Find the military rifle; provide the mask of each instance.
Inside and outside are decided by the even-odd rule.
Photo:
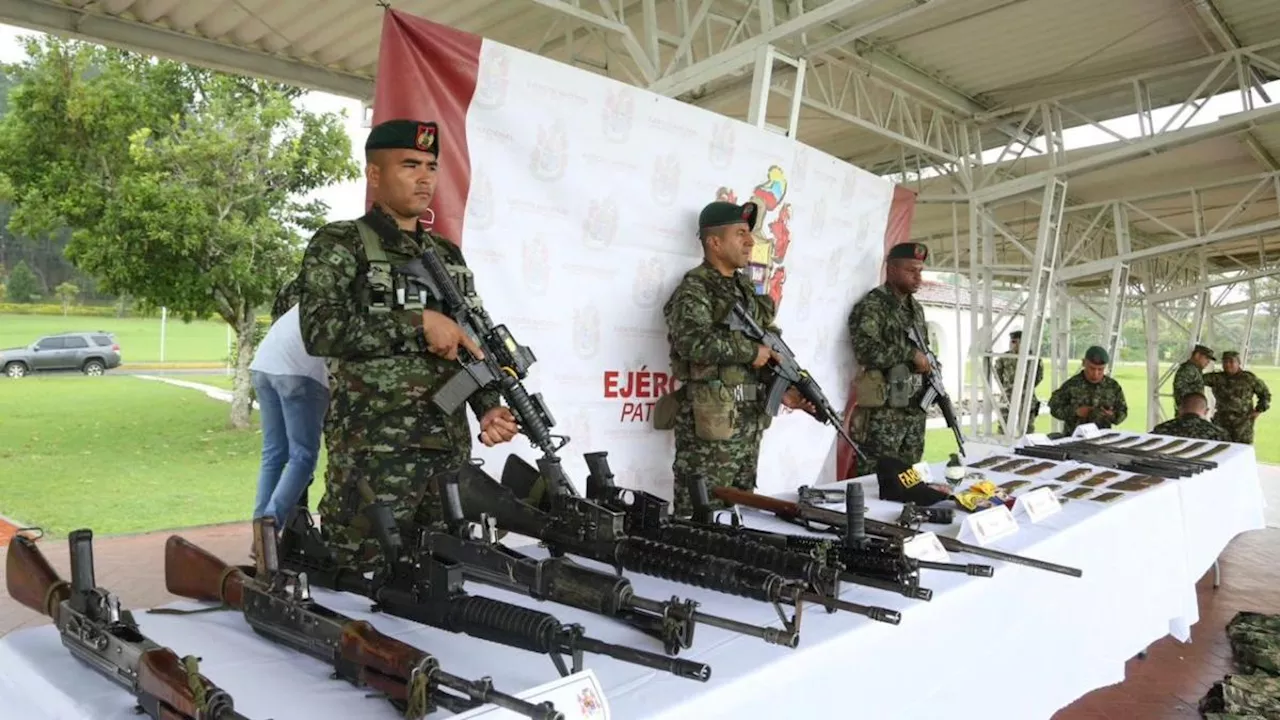
[[[874,563],[866,552],[855,560],[865,560],[856,571],[833,553],[813,551],[818,547],[794,543],[774,543],[767,532],[735,528],[706,520],[709,509],[705,502],[706,486],[699,480],[691,490],[696,520],[681,520],[670,516],[669,502],[651,493],[615,486],[605,451],[584,454],[588,468],[587,497],[607,508],[624,514],[626,530],[629,534],[766,569],[788,578],[807,581],[814,593],[838,596],[841,581],[888,591],[927,601],[933,595],[929,589],[919,587],[917,572],[907,567],[890,563]]]
[[[800,366],[792,351],[778,333],[760,328],[743,304],[739,302],[733,306],[726,321],[730,330],[740,332],[753,341],[769,348],[772,353],[769,365],[775,375],[766,394],[765,411],[772,416],[776,416],[780,410],[784,395],[790,387],[794,386],[802,397],[815,407],[814,417],[820,421],[831,425],[843,441],[863,460],[868,459],[845,430],[841,417],[835,410],[821,388],[808,371]]]
[[[925,341],[918,328],[914,324],[907,328],[907,336],[910,343],[927,358],[930,369],[924,379],[925,388],[918,406],[926,412],[936,404],[954,435],[961,456],[965,454],[963,437],[952,401],[945,388],[938,359]]]
[[[173,651],[158,644],[142,634],[131,612],[121,608],[118,597],[96,584],[91,530],[79,528],[69,534],[71,583],[61,579],[32,539],[20,534],[13,537],[6,554],[6,584],[9,596],[21,604],[53,619],[63,644],[73,656],[101,675],[136,697],[138,712],[156,720],[248,720],[234,709],[233,699],[198,671],[198,659],[193,656],[179,658]]]
[[[279,562],[288,570],[305,574],[313,586],[357,594],[374,600],[373,611],[383,612],[451,632],[460,633],[549,656],[562,677],[582,670],[583,653],[594,653],[702,682],[710,678],[710,668],[705,664],[679,660],[590,638],[580,625],[564,625],[552,615],[490,598],[470,595],[463,590],[465,572],[462,562],[430,554],[407,554],[389,507],[379,502],[366,506],[365,512],[384,552],[382,566],[368,579],[356,568],[340,566],[325,545],[307,510],[299,507],[291,515],[280,541]],[[572,658],[572,669],[564,661],[565,654]]]
[[[1096,466],[1172,479],[1192,476],[1219,467],[1214,461],[1185,458],[1145,450],[1125,448],[1085,441],[1071,441],[1058,444],[1031,446],[1014,449],[1016,454],[1037,458],[1062,461],[1072,460]]]
[[[242,612],[251,629],[271,640],[333,666],[336,678],[381,692],[407,718],[420,719],[439,707],[458,713],[489,703],[536,720],[565,720],[549,702],[536,705],[493,689],[491,679],[467,680],[442,670],[439,661],[432,655],[377,631],[369,622],[353,620],[314,601],[306,574],[280,569],[274,521],[269,517],[254,521],[257,562],[253,578],[179,536],[170,536],[165,545],[165,586],[170,593],[194,600],[221,603],[225,607]]]
[[[712,491],[716,498],[726,503],[759,509],[773,514],[781,519],[815,530],[840,534],[845,532],[850,520],[845,513],[816,506],[807,502],[795,503],[729,487],[715,487]],[[1083,572],[1079,569],[1056,564],[965,543],[944,535],[937,535],[938,540],[948,552],[961,552],[1080,578]],[[865,518],[865,530],[866,534],[905,542],[916,534],[915,530],[897,525]]]

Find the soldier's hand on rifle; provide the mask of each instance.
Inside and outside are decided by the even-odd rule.
[[[480,440],[487,448],[513,439],[518,433],[518,425],[514,416],[507,407],[497,407],[486,412],[480,422]]]
[[[459,344],[477,359],[483,359],[484,354],[465,332],[450,317],[434,311],[424,310],[422,313],[423,329],[430,352],[447,360],[457,360]]]
[[[1085,419],[1089,417],[1093,413],[1093,408],[1090,406],[1083,406],[1078,408],[1076,413],[1078,418]]]
[[[913,365],[916,373],[924,374],[928,374],[932,369],[925,353],[917,349],[913,357]]]
[[[757,354],[752,363],[752,368],[762,368],[770,359],[774,357],[773,351],[765,345],[758,345],[757,350]]]
[[[782,404],[787,407],[793,409],[800,409],[811,414],[816,414],[816,407],[802,396],[797,388],[793,386],[786,391],[782,399]]]

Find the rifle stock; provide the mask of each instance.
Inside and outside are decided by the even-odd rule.
[[[797,520],[801,518],[796,504],[732,487],[726,486],[711,487],[713,495],[722,501],[730,504],[751,507],[769,512],[787,520]]]
[[[6,585],[9,596],[26,607],[56,620],[58,606],[70,597],[71,584],[62,579],[50,565],[33,540],[21,535],[15,535],[8,547],[6,561]]]
[[[229,565],[212,554],[174,534],[165,543],[165,577],[166,589],[174,595],[200,601],[223,603],[237,610],[243,609],[245,575],[239,568]]]
[[[196,696],[197,689],[206,699],[221,692],[208,678],[197,672],[194,658],[189,658],[185,661],[166,647],[146,651],[139,659],[137,674],[137,684],[140,691],[150,700],[158,701],[158,711],[156,717],[160,720],[171,718],[198,720],[210,716],[207,708],[203,708]]]

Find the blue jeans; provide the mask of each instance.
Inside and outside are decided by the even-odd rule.
[[[252,370],[251,375],[260,410],[263,441],[262,457],[253,514],[254,519],[266,516],[273,517],[278,528],[282,528],[290,512],[310,483],[317,463],[323,424],[329,401],[329,390],[322,384],[306,376],[274,375]]]

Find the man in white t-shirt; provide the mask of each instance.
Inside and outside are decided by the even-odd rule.
[[[310,483],[317,463],[324,420],[329,401],[328,377],[324,360],[307,354],[301,335],[298,308],[295,304],[273,324],[257,349],[250,370],[260,409],[263,443],[261,466],[252,519],[269,516],[282,528],[290,510],[296,505]]]

